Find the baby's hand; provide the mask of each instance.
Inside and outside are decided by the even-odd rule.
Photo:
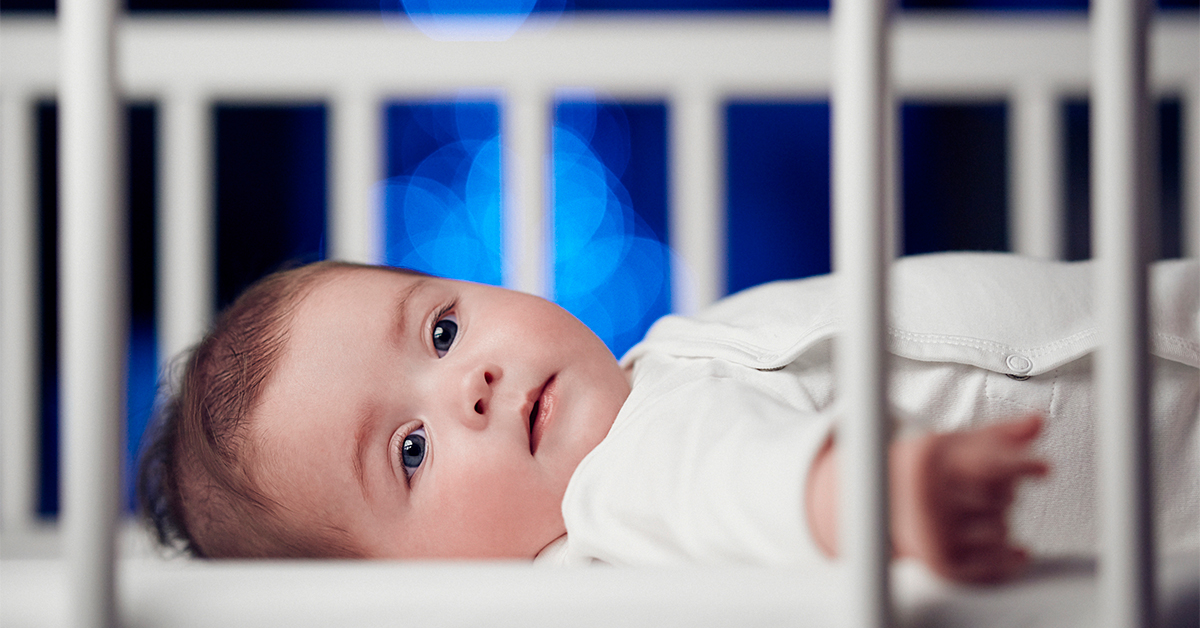
[[[929,435],[896,443],[892,450],[892,503],[894,544],[898,555],[918,558],[938,574],[953,580],[977,583],[1001,581],[1015,575],[1028,560],[1027,551],[1010,543],[1006,519],[1007,510],[1012,503],[1017,483],[1026,476],[1044,476],[1048,471],[1048,464],[1030,455],[1029,446],[1042,429],[1042,419],[1036,415],[1025,418],[960,432]]]

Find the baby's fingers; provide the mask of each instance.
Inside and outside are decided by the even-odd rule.
[[[966,554],[961,561],[952,567],[946,575],[958,581],[978,584],[1002,582],[1016,576],[1028,563],[1028,553],[1024,549],[1008,546]]]
[[[1040,477],[1046,475],[1049,471],[1049,465],[1045,460],[1031,455],[1026,450],[1001,450],[996,452],[990,457],[982,460],[978,468],[978,478],[985,480],[1014,480],[1028,476]]]
[[[1021,419],[1006,421],[989,426],[985,430],[1014,445],[1028,445],[1040,434],[1044,424],[1044,420],[1040,415],[1032,414]]]
[[[1013,446],[988,442],[982,438],[972,443],[972,446],[959,448],[949,453],[946,471],[967,482],[982,482],[1011,481],[1027,476],[1042,476],[1049,472],[1049,465],[1043,460],[1030,454],[1025,445]]]
[[[1030,455],[1026,452],[1001,449],[995,450],[966,459],[955,466],[945,485],[942,497],[953,511],[965,513],[987,513],[1002,512],[1010,506],[1015,496],[1016,485],[1023,477],[1044,477],[1049,471],[1049,466],[1044,460]]]
[[[997,549],[1006,546],[1008,539],[1008,531],[1005,519],[1001,516],[982,516],[973,518],[964,518],[957,526],[958,530],[951,543],[961,550],[970,550]]]

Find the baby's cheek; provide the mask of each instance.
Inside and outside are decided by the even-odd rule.
[[[527,469],[499,464],[463,476],[453,489],[442,493],[449,502],[444,510],[446,517],[444,528],[448,536],[447,541],[460,549],[454,555],[472,557],[533,557],[540,549],[563,533],[561,513],[561,494]]]

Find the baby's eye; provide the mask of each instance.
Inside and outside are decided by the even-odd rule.
[[[400,455],[401,461],[406,477],[411,478],[423,462],[426,454],[426,443],[425,430],[422,428],[418,428],[406,436],[400,447]]]
[[[457,325],[456,318],[453,313],[438,320],[434,325],[432,331],[432,342],[439,358],[444,356],[453,344],[457,334]]]

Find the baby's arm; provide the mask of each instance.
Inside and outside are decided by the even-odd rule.
[[[926,435],[893,443],[890,449],[890,489],[893,550],[898,557],[915,557],[946,578],[967,582],[995,582],[1015,575],[1027,560],[1026,551],[1010,543],[1005,515],[1013,500],[1016,483],[1026,476],[1044,476],[1048,471],[1047,463],[1030,455],[1029,446],[1041,430],[1041,417],[1030,417],[960,432]],[[830,556],[837,554],[837,455],[831,442],[818,455],[808,479],[807,517],[820,549]]]

